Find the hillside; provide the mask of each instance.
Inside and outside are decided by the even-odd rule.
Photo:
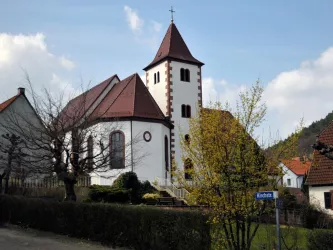
[[[301,134],[299,141],[298,151],[300,156],[304,153],[305,153],[309,156],[312,154],[313,150],[311,147],[312,144],[314,144],[317,135],[324,129],[329,125],[329,123],[333,121],[333,111],[332,111],[324,118],[318,121],[314,122],[309,126],[304,128]],[[289,139],[289,137],[282,142],[279,143],[282,143],[287,140]]]

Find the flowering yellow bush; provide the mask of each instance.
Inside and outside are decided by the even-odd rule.
[[[143,195],[143,199],[157,199],[161,196],[159,194],[155,193],[147,193]]]

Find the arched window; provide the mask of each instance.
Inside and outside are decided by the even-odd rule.
[[[165,168],[166,172],[169,171],[169,155],[168,144],[168,140],[167,136],[165,136],[164,141],[164,147],[165,163]]]
[[[191,106],[190,105],[186,105],[186,117],[190,118],[191,116]]]
[[[157,72],[157,83],[161,82],[160,81],[160,74],[161,73]]]
[[[184,163],[184,167],[185,179],[188,180],[192,180],[193,176],[193,164],[191,159],[187,158]]]
[[[91,135],[88,137],[87,144],[87,149],[88,165],[88,170],[92,170],[93,168],[93,138]]]
[[[110,164],[111,169],[120,169],[125,168],[125,137],[123,132],[121,131],[116,131],[111,133],[110,138]]]
[[[185,72],[184,68],[181,68],[180,71],[180,79],[181,81],[185,81]]]
[[[157,76],[155,72],[154,74],[154,84],[158,83],[157,82]]]
[[[186,82],[190,82],[190,73],[189,69],[186,69],[185,72],[185,80]]]
[[[181,115],[182,117],[186,117],[186,106],[187,105],[183,104],[181,106]]]
[[[79,153],[80,148],[79,137],[78,131],[79,130],[75,129],[73,130],[72,131],[72,149],[71,158],[70,160],[72,165],[78,165],[79,161],[79,157],[80,151]]]
[[[188,144],[190,144],[190,137],[187,133],[185,136],[185,142]]]

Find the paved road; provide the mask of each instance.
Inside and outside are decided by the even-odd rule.
[[[87,249],[92,250],[113,249],[111,248],[104,247],[98,244],[71,238],[65,236],[57,235],[47,232],[38,231],[30,229],[24,229],[14,226],[0,227],[0,248],[6,250],[80,250]]]

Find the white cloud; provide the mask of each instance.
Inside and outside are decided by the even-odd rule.
[[[263,94],[263,100],[267,105],[267,119],[261,129],[267,131],[269,130],[273,133],[278,132],[281,138],[285,138],[295,130],[301,118],[303,118],[306,126],[310,125],[314,121],[319,120],[324,117],[333,110],[333,100],[332,96],[333,90],[333,46],[322,53],[317,59],[301,62],[299,67],[293,70],[282,72],[268,83]],[[244,89],[246,85],[233,85],[224,80],[217,80],[209,77],[203,79],[203,101],[206,106],[209,100],[213,101],[220,100],[223,104],[226,100],[233,106],[238,97],[240,91]]]
[[[160,33],[162,28],[162,24],[154,20],[149,20],[151,21],[146,23],[149,23],[145,25],[145,22],[143,18],[139,17],[138,13],[127,5],[125,5],[124,10],[129,27],[134,33],[134,38],[138,43],[143,44],[150,47],[152,51],[156,51],[160,42],[160,38],[159,33]]]
[[[209,102],[213,102],[220,101],[223,105],[227,102],[231,105],[231,109],[236,107],[236,101],[238,100],[240,91],[244,91],[245,85],[234,85],[230,84],[225,80],[224,79],[220,80],[216,80],[210,77],[207,78],[203,78],[202,84],[203,92],[203,102],[204,106],[208,106]]]
[[[1,102],[16,94],[18,87],[27,87],[27,82],[25,78],[25,73],[28,74],[35,89],[39,90],[44,87],[48,88],[51,91],[58,94],[66,89],[66,93],[74,90],[69,80],[69,73],[75,66],[74,62],[71,61],[65,57],[52,54],[49,50],[43,34],[39,33],[32,35],[22,35],[24,34],[15,35],[4,33],[0,33],[0,87],[1,91],[0,98],[0,102]]]
[[[136,11],[135,11],[131,8],[128,6],[124,6],[124,10],[126,14],[127,21],[129,25],[130,28],[134,31],[141,31],[142,25],[143,27],[144,22],[138,15]]]
[[[60,64],[65,68],[69,70],[71,70],[75,68],[75,63],[67,59],[63,56],[62,55],[59,59]]]
[[[325,117],[330,112],[333,110],[333,101],[332,97],[333,89],[333,46],[325,51],[315,60],[307,61],[300,64],[299,68],[289,71],[283,72],[276,76],[272,81],[268,83],[267,87],[264,93],[264,98],[267,104],[269,112],[273,114],[279,122],[280,132],[281,136],[284,137],[291,133],[295,128],[295,121],[298,121],[303,115],[307,124]]]
[[[162,27],[162,24],[155,21],[151,21],[153,30],[156,32],[160,32]]]

